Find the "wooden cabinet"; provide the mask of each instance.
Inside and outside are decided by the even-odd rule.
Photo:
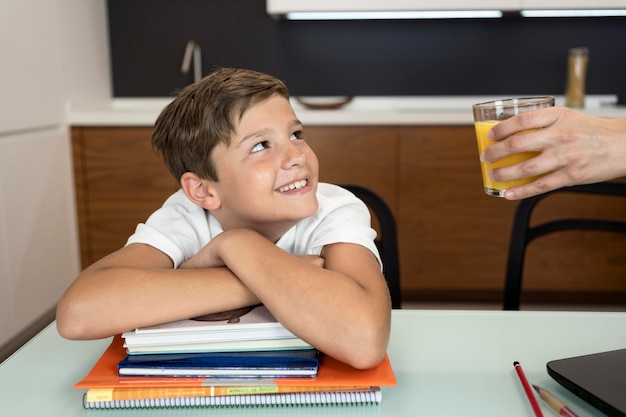
[[[320,160],[320,181],[340,184],[353,183],[371,188],[385,199],[397,217],[403,298],[407,300],[478,301],[497,301],[501,299],[508,245],[516,203],[484,195],[473,126],[426,126],[392,127],[344,126],[323,127],[306,127],[305,136]],[[145,220],[178,186],[149,145],[151,128],[73,128],[73,139],[82,257],[85,266],[122,246],[137,224]],[[566,301],[615,301],[626,296],[626,238],[595,232],[564,232],[539,239],[530,246],[523,287],[528,291],[525,300],[540,300],[548,296]],[[609,215],[626,219],[626,201],[614,198],[581,200],[565,195],[547,199],[536,211],[537,218],[549,218],[561,213],[577,216]]]
[[[400,257],[404,260],[402,269],[403,289],[414,298],[438,298],[441,292],[453,293],[462,291],[487,292],[494,290],[499,291],[503,283],[504,257],[508,243],[510,225],[516,203],[485,195],[483,189],[476,142],[473,127],[458,127],[439,127],[401,128],[400,175],[400,203],[398,207],[399,239]]]
[[[399,134],[398,130],[382,127],[344,127],[307,127],[304,132],[307,141],[318,157],[320,168],[320,181],[337,184],[355,184],[368,187],[380,195],[391,207],[396,208],[398,201],[398,166]]]
[[[397,213],[398,217],[403,298],[420,300],[470,300],[499,301],[502,295],[509,242],[514,213],[518,203],[484,195],[473,126],[447,127],[400,127],[399,180]],[[623,303],[626,298],[626,240],[623,235],[606,232],[569,231],[556,233],[536,240],[528,247],[523,283],[523,301],[605,302]],[[626,219],[626,200],[618,197],[586,197],[564,194],[547,198],[535,209],[533,221],[545,221],[559,216],[580,217],[610,217]]]
[[[134,231],[137,224],[146,220],[149,215],[162,205],[166,198],[178,189],[178,185],[169,173],[160,158],[152,149],[150,143],[151,128],[110,128],[72,128],[72,135],[77,205],[80,234],[81,260],[84,267],[123,246]]]

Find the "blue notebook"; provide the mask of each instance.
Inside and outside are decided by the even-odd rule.
[[[129,355],[118,364],[118,372],[120,376],[151,376],[206,377],[268,378],[291,377],[316,377],[319,366],[319,352],[314,349],[299,349],[294,350],[195,353],[187,354],[165,354]]]

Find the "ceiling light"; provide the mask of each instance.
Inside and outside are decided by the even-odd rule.
[[[549,17],[547,18],[556,17],[617,17],[626,16],[626,9],[590,9],[586,10],[582,9],[576,10],[523,10],[520,12],[523,17]]]
[[[459,11],[364,11],[360,12],[356,11],[352,12],[292,12],[286,13],[285,17],[289,20],[379,20],[402,19],[456,19],[479,18],[501,18],[504,14],[498,10],[463,10]]]

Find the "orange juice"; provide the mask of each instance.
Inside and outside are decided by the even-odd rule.
[[[522,162],[539,154],[539,152],[523,152],[503,158],[493,163],[486,163],[480,162],[484,186],[486,194],[502,196],[506,190],[512,187],[528,183],[533,181],[540,176],[505,182],[499,182],[494,180],[489,177],[488,172],[495,168],[509,166]],[[498,121],[483,121],[479,122],[475,122],[475,126],[479,155],[489,146],[494,143],[487,138],[487,134]]]

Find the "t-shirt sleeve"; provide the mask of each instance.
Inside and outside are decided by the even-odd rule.
[[[327,194],[319,197],[320,201],[320,209],[316,215],[320,217],[314,231],[310,235],[307,250],[308,254],[320,255],[324,246],[336,243],[349,243],[361,245],[369,249],[376,256],[382,268],[380,256],[374,241],[377,233],[371,226],[371,217],[367,206],[359,199],[348,191],[335,186],[331,193],[325,190]]]
[[[127,245],[134,243],[141,243],[149,245],[163,252],[171,258],[175,268],[198,252],[211,238],[205,211],[200,207],[192,203],[179,191],[167,200],[163,206],[152,214],[146,222],[138,225],[134,234],[129,237]]]

